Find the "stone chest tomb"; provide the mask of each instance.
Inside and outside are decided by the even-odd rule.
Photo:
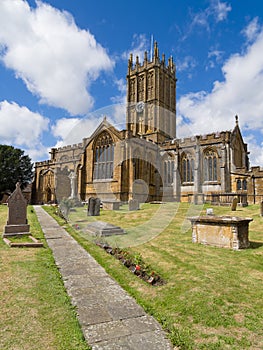
[[[206,215],[208,216],[193,217],[187,218],[191,221],[192,229],[192,242],[215,246],[219,247],[228,248],[235,250],[247,248],[249,247],[249,240],[248,236],[249,232],[249,223],[254,219],[250,218],[246,218],[227,216],[216,216]]]

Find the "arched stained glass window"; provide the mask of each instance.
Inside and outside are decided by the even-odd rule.
[[[217,177],[218,169],[217,171],[218,163],[217,153],[212,150],[206,150],[204,153],[203,165],[203,169],[204,181],[217,181]]]
[[[245,178],[243,181],[243,190],[247,190],[247,181]]]
[[[105,131],[98,137],[98,138],[94,146],[94,163],[93,178],[94,180],[103,179],[109,179],[113,178],[113,172],[114,150],[114,146],[113,141],[109,133]]]
[[[171,185],[173,182],[174,163],[174,161],[172,160],[165,160],[164,163],[164,184],[167,185]]]
[[[182,181],[185,182],[194,182],[194,160],[191,155],[185,154],[183,154],[182,159]]]

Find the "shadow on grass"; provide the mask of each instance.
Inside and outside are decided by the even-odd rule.
[[[248,249],[257,249],[263,246],[263,242],[250,241],[250,244]]]

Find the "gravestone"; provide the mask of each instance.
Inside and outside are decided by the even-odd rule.
[[[140,179],[136,179],[133,183],[132,192],[132,198],[137,200],[141,203],[145,203],[146,202],[149,195],[149,189],[148,185],[144,180]]]
[[[88,205],[87,212],[88,216],[94,216],[95,206],[95,199],[96,198],[90,197],[88,201]]]
[[[131,199],[128,204],[129,206],[129,211],[139,210],[140,209],[140,205],[138,200],[136,199]]]
[[[200,205],[204,204],[204,194],[202,193],[195,193],[193,197],[193,203],[196,205]]]
[[[260,216],[263,217],[263,201],[261,201],[260,206]]]
[[[90,197],[88,203],[88,216],[99,216],[100,214],[100,204],[101,202],[99,198]]]
[[[119,235],[125,234],[125,232],[121,227],[110,224],[106,222],[100,221],[96,221],[87,225],[87,231],[93,236],[102,237],[106,236]]]
[[[231,211],[236,211],[237,206],[238,202],[238,199],[236,198],[234,198],[232,202],[231,209]]]
[[[106,210],[119,210],[120,208],[121,202],[119,201],[113,201],[103,200],[103,209]]]
[[[15,191],[11,194],[7,201],[8,207],[8,217],[7,224],[4,228],[3,237],[12,236],[16,235],[29,234],[29,230],[30,226],[28,225],[27,218],[27,202],[22,193],[19,182],[18,184],[17,182]]]
[[[98,198],[96,198],[95,201],[94,212],[94,216],[99,216],[100,214],[100,210],[101,200]]]

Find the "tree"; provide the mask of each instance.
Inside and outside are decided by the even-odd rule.
[[[13,192],[16,186],[16,183],[19,182],[22,189],[26,187],[32,180],[33,176],[33,163],[31,163],[31,160],[28,155],[24,155],[24,151],[7,145],[0,145],[0,197],[2,197],[3,192],[8,191]]]

